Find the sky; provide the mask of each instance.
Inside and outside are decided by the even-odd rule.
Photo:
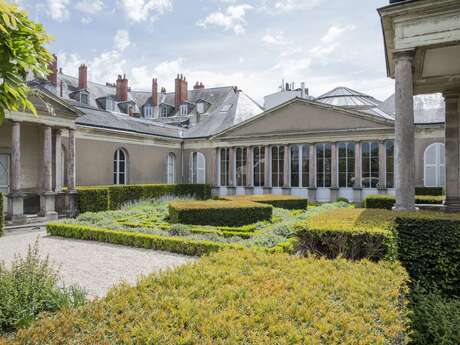
[[[126,73],[131,87],[137,90],[150,90],[153,76],[169,91],[174,89],[174,79],[179,72],[187,77],[190,89],[197,80],[203,82],[206,87],[237,86],[261,103],[263,96],[278,91],[281,81],[300,83],[305,82],[312,96],[318,96],[338,86],[346,86],[371,95],[383,100],[392,94],[395,83],[386,77],[383,38],[377,8],[389,4],[387,0],[128,0],[12,0],[27,11],[33,20],[41,22],[54,39],[48,48],[58,56],[58,63],[65,73],[76,76],[80,63],[88,64],[89,80],[101,83],[115,82],[117,75]]]

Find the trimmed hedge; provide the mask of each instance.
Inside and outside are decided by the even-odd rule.
[[[135,185],[113,186],[109,186],[109,210],[116,210],[128,202],[150,199],[155,199],[164,196],[172,195],[179,197],[193,197],[197,199],[205,200],[211,198],[211,188],[209,185],[201,184],[181,184],[175,185],[158,184],[154,185]]]
[[[107,211],[109,206],[109,191],[107,186],[103,186],[99,187],[77,187],[77,208],[79,213]]]
[[[300,222],[295,225],[296,235],[298,239],[296,246],[296,251],[306,255],[312,254],[329,258],[334,259],[338,257],[342,257],[353,260],[369,259],[376,261],[383,259],[396,259],[397,255],[397,242],[395,233],[393,230],[393,214],[389,214],[385,211],[378,211],[370,212],[364,209],[348,209],[339,209],[332,211],[319,214],[305,221]]]
[[[222,197],[223,200],[236,201],[250,201],[272,205],[273,207],[287,209],[307,209],[308,205],[308,199],[296,196],[288,195],[248,195],[228,196]]]
[[[364,208],[377,209],[384,209],[391,210],[395,203],[395,197],[386,195],[368,195],[364,200]],[[418,195],[417,195],[415,199],[415,204],[426,204],[439,205],[443,204],[444,198],[443,196]]]
[[[416,195],[433,196],[440,196],[444,195],[444,191],[442,187],[416,187],[415,189],[415,193]]]
[[[4,194],[0,193],[0,236],[4,235],[3,234],[4,217],[3,204],[3,195]]]
[[[229,226],[239,226],[256,223],[260,221],[271,221],[273,210],[272,206],[264,204],[260,204],[248,201],[225,201],[213,200],[211,201],[172,201],[169,205],[169,220],[173,223],[178,223],[198,225]]]
[[[178,237],[168,237],[156,235],[130,232],[124,231],[117,231],[70,224],[58,223],[49,223],[47,226],[47,234],[54,236],[58,236],[68,238],[75,238],[85,240],[91,240],[141,248],[158,250],[193,256],[200,256],[221,250],[225,248],[236,247],[232,245],[202,240],[191,240]]]
[[[133,344],[248,344],[257,345],[280,344],[338,344],[345,345],[368,344],[406,345],[409,319],[404,295],[407,291],[407,275],[399,264],[322,260],[244,250],[231,250],[214,254],[193,264],[183,266],[144,278],[134,287],[125,284],[114,289],[105,297],[77,310],[64,310],[57,315],[44,317],[28,329],[20,330],[12,340],[12,344]]]
[[[399,259],[405,267],[413,280],[418,282],[422,287],[429,291],[436,289],[448,296],[460,296],[460,216],[451,214],[435,215],[431,213],[419,212],[419,214],[407,214],[403,216],[398,216],[396,220],[398,233]]]

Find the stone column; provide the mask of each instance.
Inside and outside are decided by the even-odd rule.
[[[386,150],[385,141],[380,141],[379,144],[379,179],[378,188],[379,194],[386,194],[386,189],[387,191],[386,184]]]
[[[248,193],[252,194],[253,182],[253,148],[250,146],[248,146],[247,149],[246,168],[246,172],[247,176],[246,177],[247,187]]]
[[[361,147],[361,143],[356,141],[355,146],[355,165],[354,176],[355,174],[353,189],[353,202],[358,205],[361,205],[362,199],[362,166]]]
[[[331,147],[331,189],[330,187],[331,193],[331,201],[334,202],[337,200],[338,196],[338,161],[337,144],[332,142]]]
[[[309,201],[315,202],[316,200],[316,189],[317,191],[316,182],[316,145],[314,144],[310,144],[309,147],[309,184],[308,197]]]
[[[76,165],[75,161],[76,157],[75,153],[76,149],[75,142],[75,129],[68,129],[68,138],[67,161],[67,185],[68,189],[66,197],[66,207],[68,216],[72,217],[77,214],[76,203],[76,193],[77,195],[76,186]]]
[[[24,195],[21,190],[21,144],[20,123],[15,121],[12,124],[11,160],[11,191],[8,195],[8,216],[14,224],[23,224],[27,221],[24,215]]]
[[[290,163],[289,155],[290,151],[289,150],[289,145],[285,145],[284,148],[284,163],[283,161],[284,166],[283,173],[284,173],[283,180],[283,187],[286,188],[285,193],[286,194],[291,194],[289,193],[290,183],[290,166],[289,161]]]
[[[271,174],[271,148],[269,145],[265,145],[264,148],[265,152],[264,161],[264,194],[270,194],[271,192],[272,183]]]
[[[229,150],[229,156],[228,177],[228,193],[231,194],[235,194],[236,192],[236,188],[235,190],[236,184],[236,168],[235,170],[236,164],[236,159],[235,155],[236,151],[234,147],[230,147]]]
[[[444,92],[446,108],[445,137],[445,155],[446,177],[446,199],[445,203],[447,212],[460,212],[460,90]]]
[[[410,211],[415,210],[415,133],[413,101],[413,65],[412,67],[413,56],[413,52],[395,53],[395,108],[396,112],[395,131],[395,147],[396,167],[395,171],[396,193],[396,203],[394,209],[397,211]]]
[[[62,192],[62,188],[63,174],[64,173],[61,168],[63,163],[62,160],[62,132],[60,129],[56,129],[55,132],[55,138],[54,142],[55,150],[54,148],[55,157],[54,162],[55,160],[55,167],[54,165],[55,173],[55,192],[59,193]]]
[[[44,128],[43,155],[42,168],[42,182],[40,200],[40,215],[49,219],[57,219],[57,214],[55,210],[55,194],[53,191],[52,180],[53,182],[52,155],[52,128],[46,125]]]

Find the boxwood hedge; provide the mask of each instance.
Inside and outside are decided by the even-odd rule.
[[[77,208],[79,213],[107,211],[109,206],[109,194],[108,187],[101,186],[99,187],[77,187]]]
[[[256,345],[277,344],[338,344],[345,345],[368,344],[407,345],[408,315],[405,299],[407,276],[402,267],[395,263],[350,262],[342,259],[333,261],[243,250],[239,251],[229,250],[202,258],[199,262],[144,278],[134,287],[123,285],[112,290],[107,297],[76,310],[64,310],[56,315],[43,318],[34,324],[31,328],[19,331],[9,343],[14,344],[68,344],[70,339],[72,344],[248,344]]]
[[[440,196],[444,195],[444,189],[441,187],[416,187],[415,189],[415,193],[416,195],[435,196]]]
[[[395,197],[387,195],[368,195],[364,200],[364,207],[374,209],[386,209],[391,210],[395,203]],[[417,195],[415,199],[415,204],[423,204],[438,205],[442,204],[444,200],[444,196],[418,195]]]
[[[256,223],[260,221],[271,220],[273,211],[272,206],[248,201],[229,201],[214,200],[210,201],[173,201],[169,203],[169,220],[173,223],[178,223],[198,225],[229,226],[239,226]]]
[[[249,201],[268,204],[274,206],[272,207],[287,209],[306,209],[308,206],[308,199],[296,196],[290,195],[272,195],[266,194],[264,195],[246,195],[230,196],[226,196],[222,198],[223,200],[238,201],[244,200]]]

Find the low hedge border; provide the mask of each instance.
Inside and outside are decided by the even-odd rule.
[[[250,201],[260,203],[268,204],[272,206],[277,208],[290,209],[307,209],[308,205],[308,199],[300,197],[289,195],[277,195],[267,194],[265,195],[246,195],[230,196],[226,196],[221,198],[222,200],[235,201]]]
[[[77,187],[77,208],[79,211],[79,213],[107,211],[109,208],[109,193],[108,186],[103,186],[99,187]]]
[[[3,234],[4,217],[3,204],[3,195],[4,194],[0,193],[0,236],[4,235]]]
[[[241,226],[256,223],[260,221],[268,221],[272,219],[273,209],[270,205],[256,203],[248,201],[224,201],[214,200],[212,201],[173,201],[169,203],[169,222],[176,223],[199,225],[228,226]]]
[[[195,256],[200,256],[215,252],[227,248],[239,248],[238,246],[201,240],[191,240],[178,237],[167,237],[149,234],[145,234],[122,231],[117,231],[76,225],[72,224],[56,223],[50,223],[46,226],[48,235],[96,241],[148,249],[171,252],[174,253]]]
[[[416,195],[427,196],[440,196],[444,195],[444,189],[441,187],[416,187],[415,189],[415,193]]]
[[[391,210],[395,203],[395,197],[386,195],[368,195],[364,200],[364,208],[377,209],[384,209]],[[417,195],[416,194],[415,201],[416,204],[422,204],[439,205],[443,204],[444,198],[443,196],[418,195]]]

